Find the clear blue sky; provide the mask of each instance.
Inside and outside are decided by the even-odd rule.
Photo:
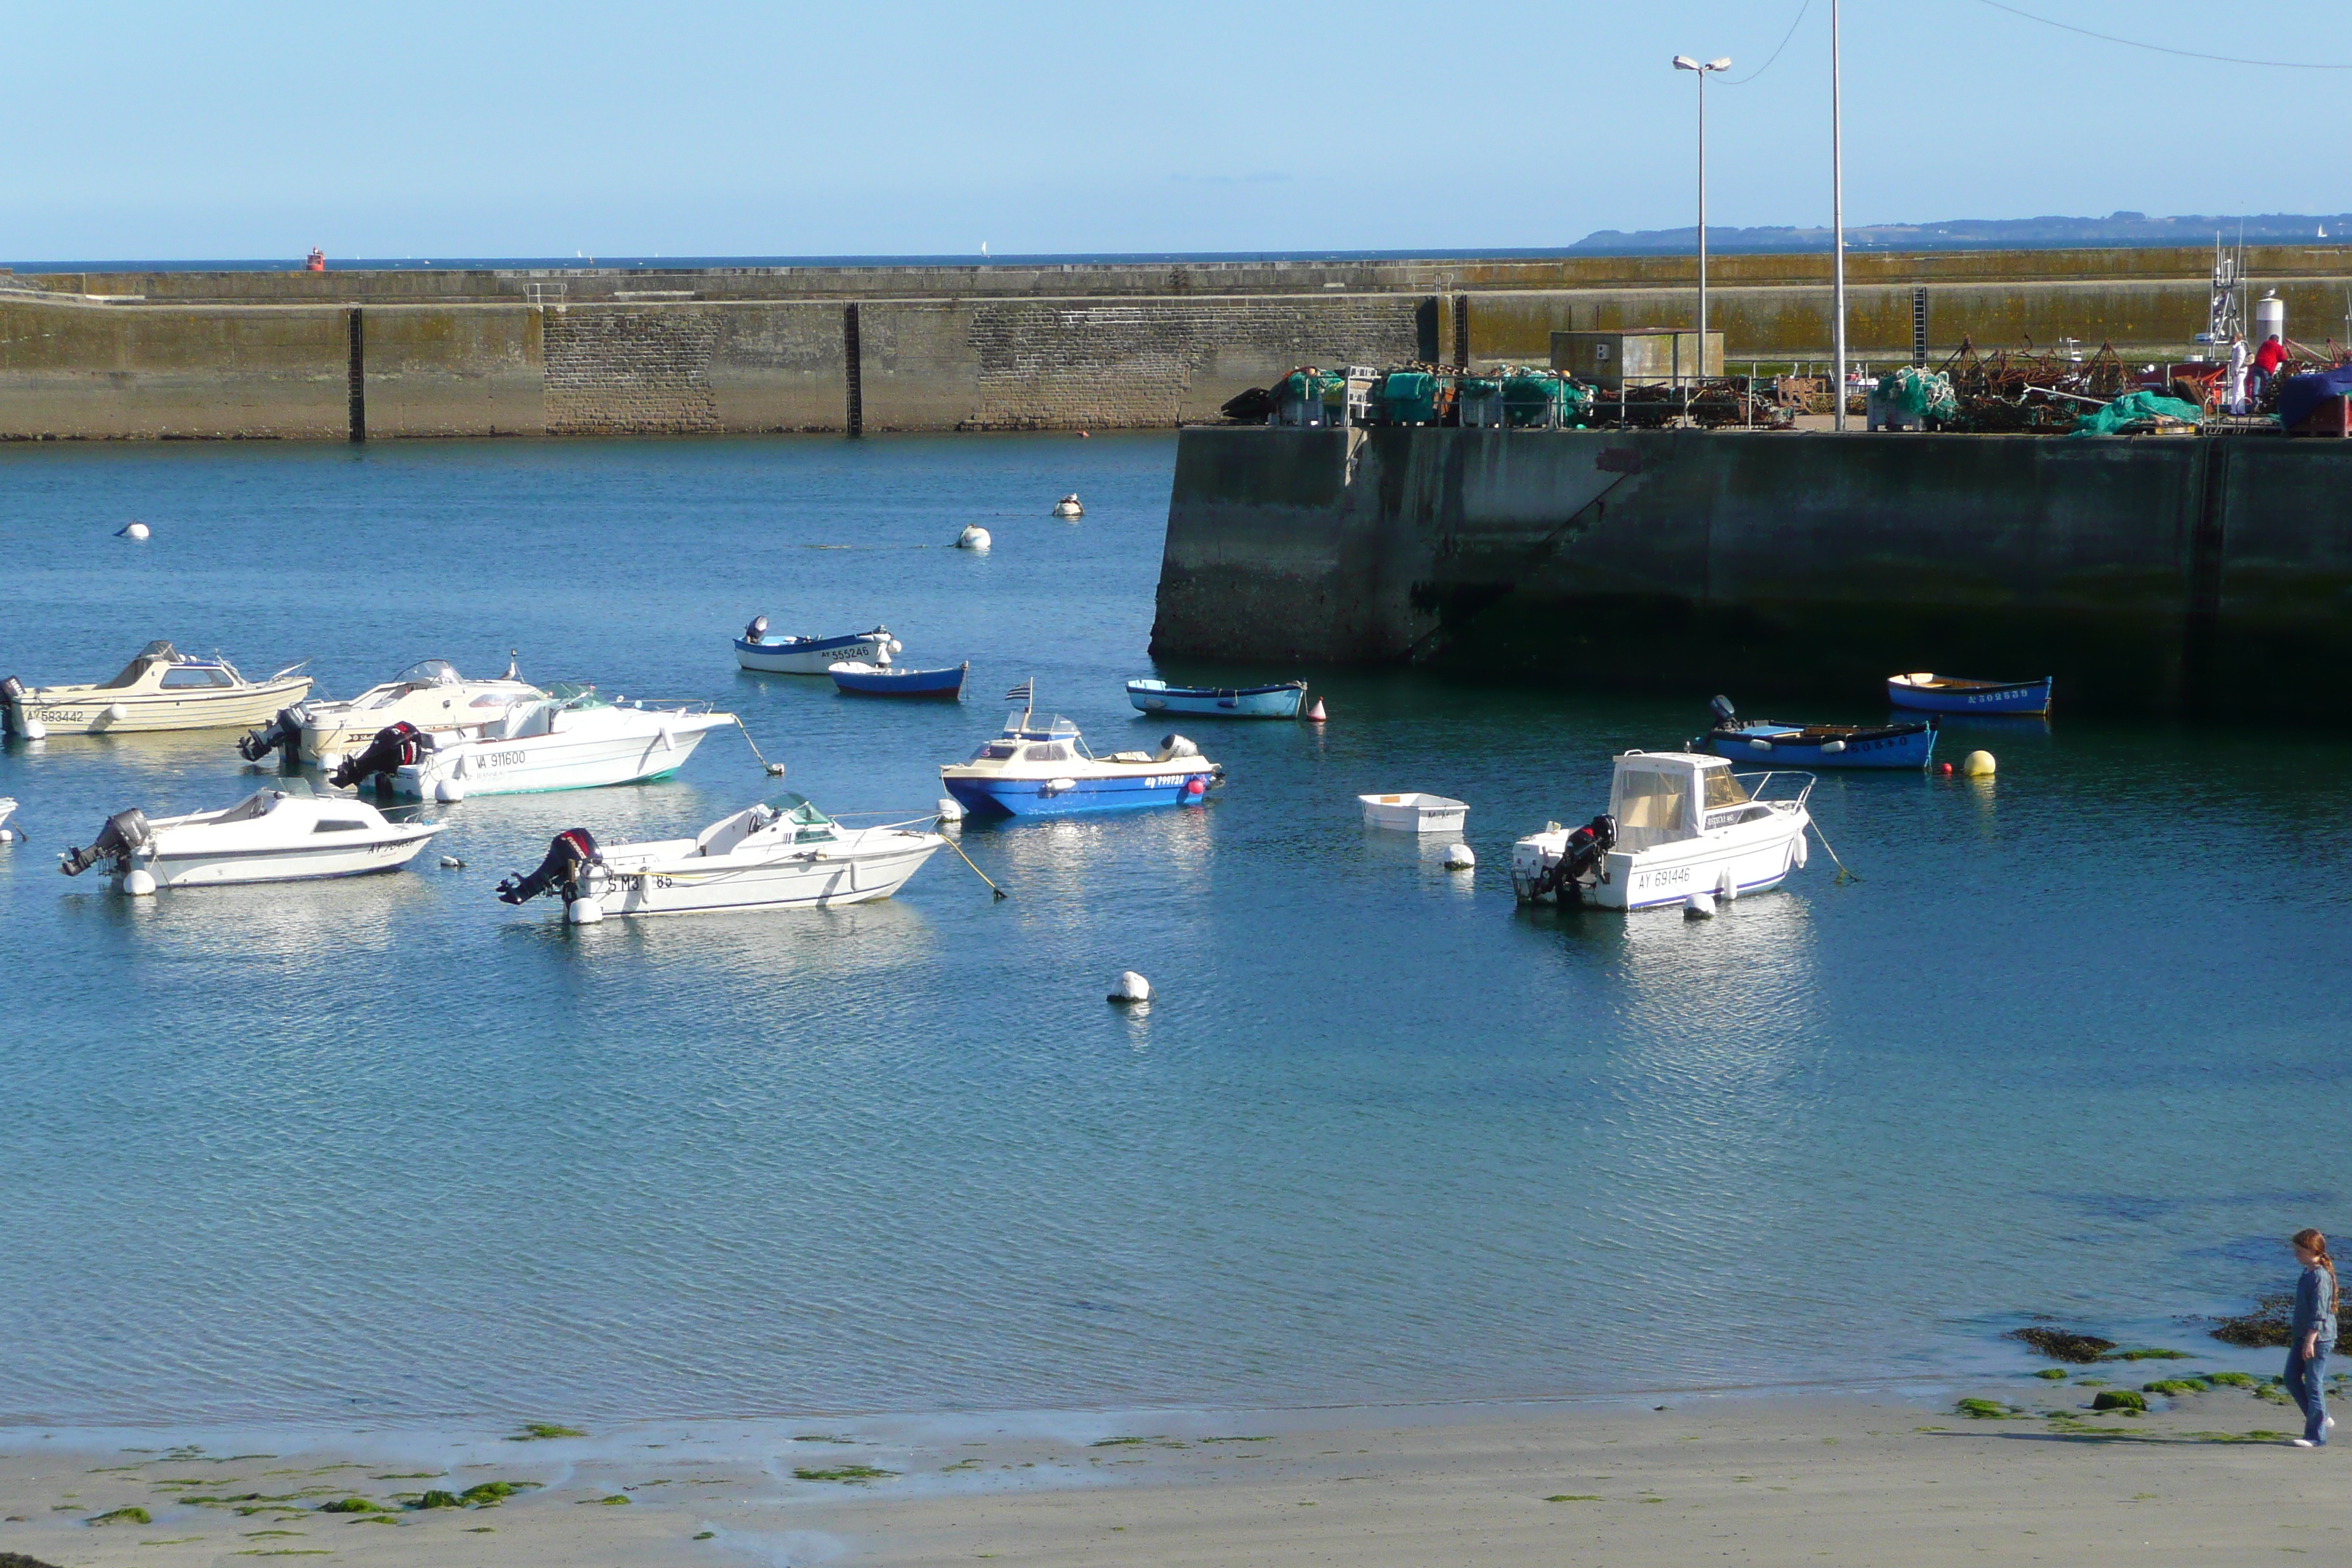
[[[1538,247],[1571,243],[1594,228],[1675,226],[1692,218],[1692,78],[1668,68],[1672,54],[1731,55],[1744,78],[1788,33],[1803,0],[1634,4],[1190,0],[1189,4],[713,4],[171,3],[129,0],[107,6],[16,5],[0,55],[0,258],[291,257],[317,242],[335,256],[968,253],[1357,248]],[[2271,72],[2177,59],[2074,37],[1967,0],[1850,0],[1845,7],[1848,221],[2347,209],[2352,188],[2325,148],[2352,91],[2352,72]],[[1760,80],[1710,89],[1713,221],[1727,225],[1828,221],[1827,0],[1812,0],[1786,50]],[[2012,0],[2020,7],[2148,41],[2221,53],[2352,62],[2352,11],[2336,3]]]

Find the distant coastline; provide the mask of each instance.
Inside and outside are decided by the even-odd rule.
[[[1677,253],[1695,247],[1695,228],[1597,230],[1570,246],[1116,253],[709,256],[329,258],[332,270],[639,268],[654,270],[819,267],[1070,266],[1236,263],[1491,260]],[[2130,211],[2102,218],[2054,216],[1852,226],[1845,231],[1848,249],[1876,250],[2144,247],[2209,244],[2216,234],[2251,243],[2290,243],[2352,235],[2352,215],[2185,216],[2156,218]],[[290,257],[257,258],[21,260],[0,264],[0,269],[21,273],[299,270],[303,260]],[[1709,249],[1724,253],[1801,253],[1832,248],[1828,227],[1710,226]]]

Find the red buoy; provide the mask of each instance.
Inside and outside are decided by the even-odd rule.
[[[1307,715],[1307,721],[1320,723],[1328,721],[1328,717],[1322,701],[1318,697]]]

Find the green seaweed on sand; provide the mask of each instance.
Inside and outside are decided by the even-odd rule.
[[[2256,1386],[2257,1380],[2250,1374],[2235,1372],[2223,1372],[2204,1374],[2206,1383],[2213,1385],[2251,1389]]]
[[[471,1507],[490,1507],[520,1491],[537,1489],[541,1483],[524,1481],[489,1480],[466,1489],[459,1496],[461,1501]]]
[[[615,1493],[600,1498],[589,1500],[580,1500],[584,1503],[589,1503],[601,1506],[623,1506],[629,1505],[632,1500],[623,1494]]]
[[[715,1539],[716,1531],[706,1530],[695,1534],[691,1539],[698,1541]]]
[[[800,1434],[793,1436],[792,1440],[795,1442],[814,1443],[846,1446],[855,1446],[857,1441],[854,1437],[822,1434]]]
[[[332,1551],[326,1549],[246,1549],[233,1553],[234,1555],[261,1557],[282,1557],[324,1555],[332,1555]]]
[[[548,1423],[525,1423],[518,1433],[508,1436],[506,1440],[511,1442],[522,1442],[584,1437],[589,1435],[583,1429]]]
[[[793,1474],[796,1479],[808,1481],[857,1484],[877,1479],[894,1478],[898,1472],[865,1465],[852,1465],[827,1468],[795,1468]]]
[[[1272,1442],[1276,1439],[1269,1435],[1259,1436],[1213,1436],[1198,1439],[1202,1444],[1223,1444],[1228,1443],[1253,1444]]]
[[[469,1527],[465,1532],[471,1533],[495,1533],[495,1527]]]
[[[2190,1353],[2176,1350],[2158,1348],[2137,1348],[2106,1352],[2099,1360],[2110,1362],[2138,1362],[2151,1360],[2176,1360],[2195,1359]]]
[[[2147,1408],[2145,1397],[2136,1391],[2121,1389],[2110,1389],[2100,1392],[2094,1399],[2092,1408],[2098,1411],[2116,1410],[2143,1412]]]
[[[415,1500],[405,1505],[414,1510],[429,1510],[446,1509],[459,1509],[465,1506],[457,1495],[443,1489],[432,1489],[424,1492]]]
[[[1162,1440],[1161,1438],[1132,1436],[1124,1436],[1097,1440],[1088,1446],[1096,1448],[1139,1446]]]
[[[202,1540],[201,1535],[189,1537],[155,1539],[143,1539],[138,1543],[143,1546],[159,1546],[195,1542]],[[0,1560],[0,1568],[5,1568],[5,1560]]]
[[[2095,1336],[2055,1328],[2026,1327],[2010,1331],[2004,1337],[2021,1342],[2053,1360],[2080,1364],[2095,1363],[2105,1352],[2116,1348],[2115,1342]]]
[[[2210,1385],[2200,1378],[2160,1379],[2143,1384],[2141,1392],[2176,1397],[2207,1392]]]
[[[354,1524],[381,1525],[385,1526],[399,1527],[400,1520],[389,1514],[369,1514],[355,1518],[350,1521]]]
[[[2065,1379],[2069,1374],[2064,1368],[2052,1367],[2040,1370],[2033,1375],[2042,1379],[2053,1381]]]
[[[1965,1415],[1974,1419],[2006,1419],[2022,1414],[2013,1407],[1998,1401],[1979,1397],[1958,1399],[1955,1407],[1957,1413]]]
[[[407,1472],[387,1473],[372,1476],[370,1479],[380,1480],[420,1479],[436,1479],[447,1472],[437,1470],[433,1472]]]
[[[363,1498],[350,1496],[337,1500],[319,1505],[316,1511],[323,1513],[343,1514],[385,1513],[393,1511],[388,1506]]]
[[[93,1517],[87,1522],[92,1526],[126,1522],[146,1525],[153,1522],[151,1514],[143,1508],[135,1505],[118,1509]]]
[[[242,1532],[246,1539],[287,1538],[301,1537],[307,1535],[306,1531],[274,1529]]]
[[[2263,1401],[2282,1405],[2291,1405],[2295,1402],[2277,1383],[2266,1383],[2255,1386],[2252,1391],[2255,1397]]]
[[[1558,1502],[1602,1500],[1601,1494],[1555,1494],[1546,1497],[1543,1500],[1549,1502]]]

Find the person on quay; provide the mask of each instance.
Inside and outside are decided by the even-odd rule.
[[[2250,395],[2250,403],[2258,409],[2263,396],[2288,357],[2286,350],[2279,336],[2272,335],[2265,340],[2255,352],[2252,359]]]
[[[2325,1387],[2328,1354],[2337,1340],[2340,1287],[2324,1234],[2309,1227],[2294,1234],[2290,1243],[2303,1269],[2296,1287],[2288,1356],[2284,1370],[2284,1385],[2305,1415],[2305,1436],[2293,1440],[2299,1448],[2326,1446],[2335,1422],[2326,1410]]]

